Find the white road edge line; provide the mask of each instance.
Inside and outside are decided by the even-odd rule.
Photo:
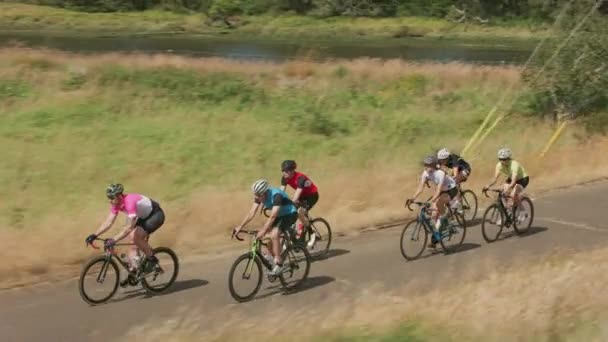
[[[608,233],[608,229],[604,229],[580,223],[566,221],[554,218],[548,217],[539,217],[538,220],[554,223],[562,225],[569,226],[586,230],[598,232]]]

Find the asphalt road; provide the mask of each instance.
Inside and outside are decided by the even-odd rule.
[[[488,245],[481,237],[479,225],[469,227],[463,250],[450,255],[426,253],[420,260],[406,262],[400,254],[399,241],[402,226],[364,233],[354,237],[336,238],[328,258],[314,262],[307,282],[299,292],[283,297],[279,288],[265,281],[256,301],[237,305],[228,292],[227,279],[229,268],[236,257],[247,249],[247,245],[242,243],[242,250],[229,251],[221,255],[197,257],[183,261],[178,279],[171,289],[161,295],[149,296],[135,289],[120,289],[112,301],[103,305],[91,307],[81,300],[78,293],[77,280],[73,279],[60,283],[40,285],[0,292],[0,341],[100,341],[122,336],[133,326],[151,319],[160,320],[170,318],[177,307],[203,305],[209,313],[229,307],[233,310],[247,312],[269,310],[271,306],[291,307],[308,307],[312,310],[322,310],[315,303],[336,292],[348,296],[353,290],[379,284],[388,289],[401,286],[415,280],[421,291],[435,280],[435,275],[446,271],[463,270],[476,261],[490,259],[506,267],[522,261],[533,262],[537,257],[557,253],[568,254],[604,246],[608,240],[608,227],[601,215],[608,202],[608,183],[603,182],[559,191],[535,200],[536,219],[528,235],[516,236],[507,231],[504,239]],[[453,277],[452,281],[470,281],[476,274],[469,270]]]

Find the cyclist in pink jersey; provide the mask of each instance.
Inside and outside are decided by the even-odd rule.
[[[128,216],[127,223],[120,233],[114,236],[114,238],[107,239],[105,244],[108,248],[128,236],[135,245],[130,249],[129,254],[131,261],[135,255],[138,247],[146,256],[148,261],[145,272],[150,272],[159,264],[148,242],[149,235],[151,234],[163,225],[165,218],[164,212],[160,207],[158,203],[143,195],[131,193],[125,194],[122,184],[111,184],[106,190],[106,194],[111,204],[110,212],[106,219],[97,230],[94,234],[89,235],[86,239],[87,244],[91,243],[99,236],[111,228],[117,217],[120,211],[124,213]],[[128,284],[128,278],[121,282],[121,286]],[[132,272],[135,266],[132,263]]]

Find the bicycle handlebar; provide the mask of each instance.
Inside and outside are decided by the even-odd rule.
[[[240,234],[243,233],[250,235],[257,235],[258,231],[256,230],[250,230],[252,231],[246,230],[241,230],[236,234],[235,235],[233,231],[233,237],[240,241],[244,241],[244,239],[239,237]]]
[[[427,202],[422,202],[412,201],[414,202],[409,202],[406,204],[407,208],[411,211],[413,211],[413,209],[411,207],[412,204],[418,205],[420,207],[428,207],[430,204]]]
[[[489,198],[490,196],[486,193],[489,191],[501,194],[504,191],[497,189],[484,189],[483,191],[482,189],[482,194],[483,192],[484,196]]]

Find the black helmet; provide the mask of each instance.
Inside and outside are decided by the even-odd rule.
[[[113,199],[117,197],[119,195],[123,193],[124,189],[122,184],[117,183],[115,184],[111,184],[107,187],[106,192],[106,194],[109,199]]]
[[[295,170],[297,166],[296,162],[293,160],[286,160],[282,162],[281,167],[281,171],[288,171]]]

